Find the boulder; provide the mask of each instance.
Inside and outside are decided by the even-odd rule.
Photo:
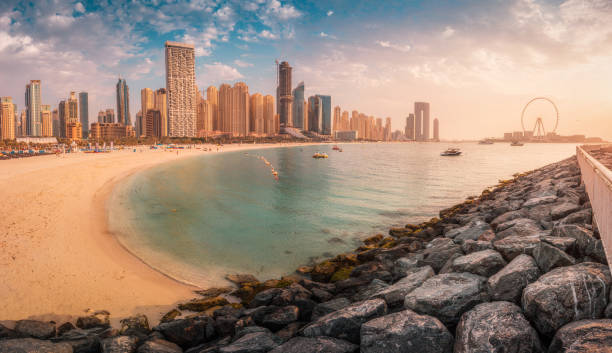
[[[557,199],[557,197],[552,195],[547,195],[549,196],[544,196],[532,198],[528,199],[522,206],[523,207],[529,208],[541,205],[546,204],[554,203]]]
[[[563,225],[574,224],[588,224],[588,225],[592,224],[592,211],[589,207],[589,209],[584,209],[580,211],[572,213],[560,220],[559,224]]]
[[[161,323],[154,329],[159,331],[170,341],[179,345],[184,349],[195,346],[204,342],[209,341],[215,337],[214,321],[212,318],[205,316],[199,316],[171,321],[166,323]]]
[[[577,262],[574,258],[558,248],[545,242],[540,242],[540,244],[536,247],[534,251],[533,256],[542,272],[545,273],[556,267],[569,266],[574,264]]]
[[[51,340],[63,342],[70,344],[74,353],[96,353],[100,351],[101,347],[101,338],[107,338],[111,333],[112,329],[100,327],[88,329],[75,329],[65,332],[63,335]]]
[[[31,320],[20,320],[16,322],[14,330],[15,331],[23,336],[27,336],[40,339],[47,339],[53,337],[56,333],[55,324],[51,322],[46,322]]]
[[[423,256],[420,254],[411,254],[410,256],[397,259],[393,264],[392,269],[392,274],[395,279],[399,278],[404,277],[418,267],[419,260],[422,260]]]
[[[385,289],[389,287],[387,283],[378,279],[373,279],[367,287],[360,289],[352,298],[353,301],[362,301],[367,299],[371,297],[376,293]]]
[[[569,322],[584,319],[601,318],[608,301],[609,290],[612,280],[609,269],[603,264],[586,262],[571,266],[557,268],[543,275],[536,281],[528,285],[524,290],[522,296],[522,306],[525,314],[540,333],[550,337],[561,327]]]
[[[481,220],[477,219],[468,223],[468,224],[462,227],[456,228],[446,233],[445,237],[453,239],[456,243],[461,244],[467,240],[477,240],[483,233],[492,231],[491,227],[485,222]]]
[[[467,254],[488,249],[493,249],[493,246],[491,241],[479,240],[467,240],[463,242],[462,246],[461,246],[464,253]]]
[[[30,338],[21,338],[15,339],[0,340],[0,352],[13,353],[72,353],[73,351],[71,346],[67,343],[59,342],[61,343],[55,343],[48,341]]]
[[[612,320],[608,319],[600,320],[583,320],[570,323],[560,328],[556,333],[549,347],[549,352],[581,353],[584,352],[601,353],[610,352],[612,345]]]
[[[520,302],[523,289],[530,283],[534,282],[540,275],[540,271],[535,261],[531,256],[522,254],[513,259],[509,264],[488,279],[487,283],[491,300],[500,301],[507,301],[516,303]]]
[[[502,214],[498,216],[490,222],[491,226],[495,229],[497,229],[497,226],[503,223],[514,220],[515,219],[524,218],[528,215],[527,214],[526,210],[522,209],[511,211]]]
[[[225,276],[227,280],[241,286],[248,283],[258,282],[258,279],[252,275],[248,274],[229,274]]]
[[[332,299],[333,298],[332,294],[324,290],[322,290],[318,288],[311,288],[312,298],[318,301],[319,302],[324,302]]]
[[[556,237],[572,238],[576,240],[574,247],[574,254],[578,257],[590,256],[596,253],[597,239],[593,237],[593,231],[578,225],[571,224],[569,225],[558,225],[553,228],[551,236]]]
[[[493,244],[494,249],[498,251],[503,256],[506,261],[510,261],[516,257],[522,254],[533,255],[533,252],[540,242],[540,238],[537,234],[532,236],[510,236],[500,240],[495,241]]]
[[[324,262],[317,264],[313,269],[311,273],[311,277],[313,281],[322,282],[328,282],[331,278],[338,268],[338,266],[336,263],[329,261],[324,261]]]
[[[60,336],[65,333],[76,328],[75,327],[71,322],[65,322],[65,323],[57,327],[57,335]],[[2,337],[1,333],[0,335],[0,339]]]
[[[424,315],[420,315],[411,310],[405,310],[368,321],[361,326],[361,353],[393,353],[412,352],[429,353],[446,352],[451,353],[453,350],[453,336],[443,324],[435,317]]]
[[[188,302],[179,304],[178,307],[181,310],[185,310],[197,312],[201,312],[205,311],[210,308],[217,306],[221,306],[226,305],[229,303],[224,297],[218,296],[218,297],[199,299],[195,299]]]
[[[279,288],[271,288],[258,293],[257,293],[249,304],[249,307],[255,308],[261,306],[269,305],[275,297],[282,293],[283,289]]]
[[[329,337],[294,337],[285,343],[270,351],[270,353],[355,353],[359,351],[359,346],[343,340]]]
[[[305,327],[302,332],[304,336],[309,337],[328,336],[347,340],[353,343],[359,344],[360,330],[363,323],[372,319],[386,314],[387,308],[385,301],[381,299],[373,299],[355,303],[322,317]]]
[[[261,321],[261,325],[274,331],[279,330],[288,324],[297,321],[299,315],[299,311],[298,307],[294,306],[287,306],[283,307],[274,307],[274,310],[266,314]]]
[[[219,349],[219,353],[266,353],[277,347],[281,344],[281,339],[270,332],[255,332],[253,333],[249,333],[239,338],[229,345]]]
[[[491,352],[543,352],[536,330],[530,324],[523,315],[520,307],[512,303],[502,301],[479,304],[471,310],[463,314],[456,330],[456,337],[454,348],[454,353]]]
[[[179,346],[171,342],[161,339],[153,339],[145,342],[138,348],[137,353],[182,353],[183,351]]]
[[[136,351],[138,340],[136,337],[130,336],[115,336],[117,337],[106,338],[101,341],[101,353],[132,353]]]
[[[565,202],[563,202],[563,203],[553,206],[551,210],[551,216],[552,220],[557,220],[565,217],[572,213],[573,213],[580,210],[581,206],[575,203]]]
[[[149,333],[150,329],[147,317],[143,314],[139,314],[132,317],[130,317],[120,320],[121,326],[120,330],[120,334],[125,335],[146,335]]]
[[[486,278],[469,273],[447,273],[434,276],[428,279],[418,288],[409,293],[405,298],[404,307],[415,311],[418,313],[434,316],[441,320],[446,326],[453,326],[457,324],[462,314],[476,305],[489,299],[486,284]]]
[[[574,246],[576,243],[576,239],[567,237],[556,237],[543,235],[540,236],[540,240],[558,248],[559,249],[569,254],[573,252]]]
[[[423,258],[418,261],[418,266],[431,266],[436,272],[440,271],[446,262],[455,254],[463,255],[461,247],[453,242],[453,240],[446,238],[436,238],[429,243],[427,248],[422,252]]]
[[[496,239],[503,239],[510,236],[528,236],[537,234],[541,232],[542,228],[539,223],[529,218],[518,218],[498,225],[496,235]]]
[[[346,298],[341,297],[341,298],[334,299],[323,303],[317,304],[314,308],[312,314],[312,320],[315,321],[319,318],[335,311],[345,308],[351,304],[350,300]]]
[[[172,309],[172,310],[168,312],[160,319],[160,323],[162,323],[169,322],[173,320],[177,317],[181,315],[182,313],[176,309]]]
[[[507,263],[503,258],[500,253],[494,250],[489,249],[476,252],[456,258],[452,263],[450,272],[467,272],[486,277],[488,277],[494,274],[504,267]]]
[[[5,326],[1,324],[0,325],[0,340],[3,339],[20,338],[20,334],[11,329],[10,329]]]
[[[435,273],[430,266],[420,268],[414,272],[403,278],[394,284],[383,289],[375,293],[371,298],[380,298],[385,300],[386,304],[390,307],[395,307],[402,306],[406,295],[418,287],[427,279],[435,275]]]
[[[95,312],[91,315],[77,318],[76,326],[82,329],[87,329],[95,327],[106,327],[110,326],[110,316],[109,312],[103,310]]]

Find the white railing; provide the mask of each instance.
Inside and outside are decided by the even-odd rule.
[[[612,145],[585,145],[576,147],[576,154],[581,171],[583,181],[593,210],[594,216],[603,244],[609,266],[612,268],[612,171],[595,159],[589,152],[602,149],[612,153]]]

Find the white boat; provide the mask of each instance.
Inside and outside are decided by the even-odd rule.
[[[461,155],[462,152],[457,148],[449,148],[440,154],[442,155],[440,156],[457,156]]]

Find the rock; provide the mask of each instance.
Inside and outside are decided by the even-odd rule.
[[[120,334],[125,335],[142,335],[142,334],[146,335],[149,333],[150,329],[147,317],[142,314],[137,314],[137,315],[120,320],[121,326],[120,330]]]
[[[538,222],[528,218],[518,218],[498,225],[496,235],[496,239],[502,239],[511,236],[528,236],[538,234],[542,229]]]
[[[15,326],[14,331],[24,336],[29,336],[34,338],[43,339],[47,339],[53,337],[56,333],[55,324],[50,322],[46,322],[31,320],[18,320]]]
[[[593,236],[593,232],[590,230],[575,224],[571,224],[569,225],[558,225],[554,227],[551,233],[551,236],[556,237],[561,237],[572,238],[576,240],[574,248],[576,257],[590,256],[596,252],[596,244],[597,240]]]
[[[63,323],[65,324],[60,325],[57,329],[57,335],[60,336],[65,333],[71,330],[75,329],[75,327],[72,323],[68,322]],[[0,338],[2,338],[2,336],[0,333]]]
[[[567,237],[557,237],[541,235],[540,240],[558,248],[559,249],[569,254],[569,253],[573,252],[574,246],[576,243],[576,239],[571,238]]]
[[[558,248],[545,242],[542,242],[535,248],[533,256],[542,272],[545,273],[549,271],[554,268],[559,267],[572,265],[576,263],[575,259]]]
[[[312,314],[312,320],[315,321],[319,318],[326,315],[330,313],[344,308],[352,303],[346,298],[338,298],[319,304],[314,307]]]
[[[306,279],[301,279],[299,283],[301,285],[305,288],[312,291],[313,287],[330,293],[334,293],[336,289],[334,284],[330,283],[325,283],[313,281]]]
[[[239,338],[229,345],[219,349],[219,353],[266,353],[279,346],[281,342],[281,339],[269,332],[255,332],[253,333],[249,333]]]
[[[209,298],[213,298],[224,294],[228,294],[233,291],[234,291],[235,288],[231,287],[212,287],[214,288],[210,288],[203,290],[198,290],[194,292],[199,295],[205,299]]]
[[[343,340],[329,337],[295,337],[285,343],[270,351],[270,353],[355,353],[359,351],[359,346]]]
[[[452,230],[445,234],[445,237],[454,239],[455,243],[462,244],[466,240],[477,240],[484,233],[492,230],[490,226],[485,222],[481,220],[477,219],[460,228],[456,228]]]
[[[559,221],[559,224],[563,225],[574,224],[588,224],[588,225],[592,224],[592,209],[583,209],[583,210],[570,214]]]
[[[573,213],[580,210],[581,206],[577,204],[568,202],[565,202],[558,205],[552,207],[551,212],[551,216],[552,220],[557,220],[565,217],[572,213]]]
[[[456,258],[452,263],[451,268],[451,272],[467,272],[486,277],[488,277],[494,274],[503,268],[507,264],[499,252],[490,249],[476,252]]]
[[[522,296],[522,306],[526,316],[535,326],[538,331],[547,336],[551,337],[557,329],[569,322],[590,318],[601,318],[608,301],[608,296],[612,280],[609,269],[605,265],[587,262],[571,266],[557,268],[543,275],[536,281],[528,285],[524,290]]]
[[[249,303],[249,307],[255,308],[256,307],[267,305],[271,304],[272,300],[281,293],[282,293],[283,289],[279,288],[271,288],[258,293],[254,296],[253,300]]]
[[[111,333],[111,328],[96,327],[89,329],[74,329],[66,332],[60,337],[51,340],[54,340],[70,344],[74,353],[96,353],[100,351],[101,347],[101,338],[107,338]]]
[[[313,269],[311,273],[311,277],[313,281],[322,282],[328,282],[331,278],[338,268],[338,264],[328,261],[324,261],[324,262],[317,264]]]
[[[441,320],[446,326],[453,326],[458,323],[461,314],[466,311],[471,309],[476,305],[489,299],[486,284],[486,278],[469,273],[447,273],[434,276],[428,279],[418,288],[409,293],[405,298],[404,307],[415,311],[418,313],[434,316]]]
[[[479,304],[471,310],[463,314],[456,330],[456,338],[454,348],[454,353],[483,352],[543,352],[536,330],[530,324],[523,315],[520,307],[510,302],[492,302]]]
[[[418,352],[423,353],[436,352],[453,352],[453,336],[448,330],[439,320],[434,317],[424,315],[420,315],[410,310],[405,310],[368,321],[361,326],[361,353],[387,353]]]
[[[524,218],[527,216],[527,212],[522,209],[518,209],[520,210],[516,210],[504,213],[494,219],[490,222],[491,226],[496,229],[498,225],[515,219]]]
[[[203,299],[195,299],[187,303],[183,303],[178,305],[179,310],[185,310],[197,312],[201,312],[205,311],[210,308],[217,306],[222,306],[230,303],[225,298],[218,296],[218,297]]]
[[[100,311],[91,315],[77,318],[76,327],[83,329],[87,329],[95,327],[106,327],[110,326],[109,312],[104,311]]]
[[[131,353],[136,351],[138,341],[136,337],[128,336],[115,336],[117,337],[106,338],[101,341],[101,353]]]
[[[375,235],[370,237],[363,240],[363,243],[367,245],[375,244],[383,240],[384,236],[381,234],[377,234]]]
[[[261,322],[262,326],[271,329],[273,332],[279,330],[288,324],[297,321],[299,315],[299,311],[298,307],[294,306],[285,306],[276,308],[264,316]]]
[[[594,260],[594,261],[607,265],[608,263],[607,259],[603,245],[602,240],[598,239],[597,239],[594,246],[593,250],[588,256]]]
[[[327,291],[316,288],[312,288],[314,289],[311,289],[313,299],[314,299],[320,302],[324,302],[332,299],[333,295]]]
[[[283,328],[275,333],[275,335],[279,337],[284,342],[285,342],[297,335],[300,330],[304,325],[304,323],[300,322],[292,322],[287,325]]]
[[[394,284],[383,289],[375,293],[371,298],[380,298],[385,300],[386,304],[390,307],[395,307],[402,306],[406,295],[418,287],[427,279],[435,275],[435,271],[429,266],[419,268],[414,272],[403,278]]]
[[[423,256],[420,254],[412,254],[408,257],[403,257],[396,260],[393,264],[392,268],[392,272],[393,278],[399,278],[404,277],[414,270],[418,265],[419,260],[422,260]]]
[[[549,352],[581,353],[586,352],[600,353],[609,352],[612,345],[612,320],[606,319],[601,320],[583,320],[570,323],[560,328],[556,333],[549,347]]]
[[[328,336],[347,340],[353,343],[359,343],[360,331],[361,324],[374,318],[386,314],[387,308],[385,301],[381,299],[373,299],[355,303],[342,309],[338,310],[320,318],[316,321],[306,326],[302,331],[303,335],[307,337]]]
[[[0,325],[0,340],[4,339],[19,338],[20,338],[20,334],[19,334],[13,330],[12,330],[1,324]]]
[[[136,353],[182,353],[183,351],[179,346],[171,342],[161,339],[155,339],[144,342],[138,349]]]
[[[554,202],[558,199],[557,198],[556,196],[549,195],[551,196],[544,196],[540,197],[532,198],[526,201],[522,206],[523,207],[531,208],[532,207],[545,204],[549,204]]]
[[[478,240],[467,240],[463,242],[462,246],[461,246],[464,253],[467,254],[488,249],[493,249],[493,246],[491,241]]]
[[[0,352],[7,353],[72,353],[73,351],[71,346],[67,343],[53,343],[49,341],[45,341],[31,338],[20,338],[18,339],[14,339],[0,340]]]
[[[165,323],[174,320],[174,319],[182,314],[179,310],[175,309],[173,309],[167,313],[160,319],[160,323]]]
[[[252,275],[248,274],[227,274],[225,278],[229,281],[241,286],[248,283],[259,282],[257,278]]]
[[[537,234],[533,236],[510,236],[500,240],[495,241],[493,244],[494,249],[498,251],[503,256],[506,261],[510,261],[516,257],[522,254],[533,255],[533,252],[540,242],[540,238]]]
[[[515,258],[501,270],[489,278],[487,283],[491,300],[500,301],[507,301],[516,303],[520,302],[523,289],[529,284],[537,280],[540,275],[540,271],[534,259],[530,256],[522,254]]]
[[[214,321],[212,318],[205,316],[199,316],[190,318],[174,320],[166,323],[159,324],[155,329],[160,332],[170,341],[179,345],[184,349],[195,346],[204,342],[210,341],[215,336]]]
[[[430,242],[428,247],[423,252],[423,258],[418,261],[418,266],[431,266],[437,273],[441,269],[448,260],[450,258],[455,254],[463,255],[463,253],[460,246],[454,243],[453,240],[446,238],[436,238]]]
[[[376,293],[385,289],[390,286],[385,282],[377,279],[373,279],[367,287],[360,289],[352,298],[353,301],[362,301],[367,299],[371,297]]]

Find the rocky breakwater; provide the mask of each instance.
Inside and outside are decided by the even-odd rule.
[[[298,269],[295,274],[281,279],[262,282],[249,275],[227,276],[237,286],[200,291],[197,298],[168,313],[157,326],[150,328],[145,316],[123,319],[121,329],[109,329],[107,313],[97,313],[77,320],[76,325],[21,321],[12,328],[0,327],[0,352],[202,352],[214,353],[267,352],[279,353],[316,352],[338,353],[359,352],[608,352],[612,346],[612,279],[575,160],[571,158],[507,180],[460,204],[440,212],[440,217],[421,224],[390,229],[388,236],[377,235],[365,240],[363,246],[350,253]]]

